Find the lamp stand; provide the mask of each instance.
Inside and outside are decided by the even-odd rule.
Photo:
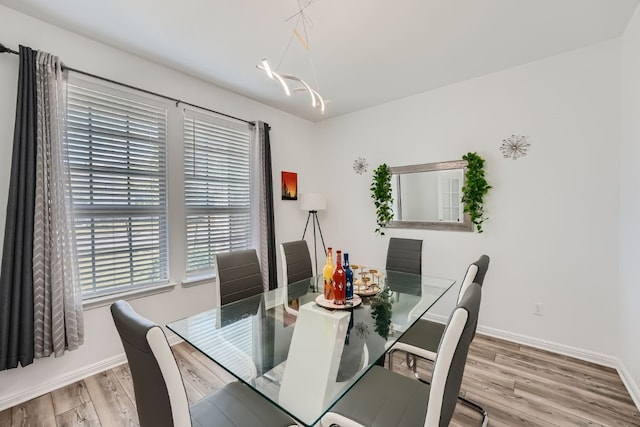
[[[317,214],[317,210],[309,210],[307,221],[303,233],[302,240],[304,240],[310,219],[312,221],[313,227],[313,242],[314,248],[315,270],[315,275],[318,275],[317,250],[316,224],[317,224],[317,228],[320,235],[325,255],[326,257],[326,248],[321,229]]]

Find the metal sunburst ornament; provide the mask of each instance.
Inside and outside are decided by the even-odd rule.
[[[361,157],[359,157],[354,161],[353,166],[353,168],[356,173],[360,175],[361,175],[366,172],[368,168],[368,164],[365,158]]]
[[[500,147],[504,158],[511,158],[514,160],[518,159],[519,157],[526,156],[531,144],[527,142],[527,138],[524,136],[520,136],[512,135],[508,138],[504,139]]]

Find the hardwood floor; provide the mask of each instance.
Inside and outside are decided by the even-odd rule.
[[[472,344],[464,377],[462,394],[485,407],[489,414],[491,426],[640,426],[640,415],[615,370],[575,359],[505,341],[477,335]],[[65,387],[12,408],[0,412],[0,427],[137,426],[137,418],[133,389],[127,365],[122,365]],[[189,401],[193,403],[233,379],[229,374],[184,342],[172,348],[181,371]],[[451,426],[476,426],[480,424],[480,415],[458,404]],[[406,365],[404,355],[398,352],[394,358],[395,371],[407,375],[413,375]],[[418,372],[428,380],[430,364],[425,361],[418,361]]]

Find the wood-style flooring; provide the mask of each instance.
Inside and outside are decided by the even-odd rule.
[[[464,377],[462,394],[485,407],[489,414],[491,426],[640,426],[640,414],[615,370],[586,362],[502,340],[477,335],[472,344]],[[12,408],[0,412],[0,427],[7,427],[138,426],[134,395],[128,366],[123,365],[90,377]],[[228,373],[184,342],[172,347],[183,377],[190,404],[233,380]],[[480,426],[480,415],[459,404],[454,415],[452,426]],[[413,375],[406,365],[404,355],[397,351],[394,361],[395,370],[406,375]],[[417,370],[428,380],[430,367],[429,362],[419,361]]]

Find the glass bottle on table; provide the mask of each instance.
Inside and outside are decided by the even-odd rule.
[[[323,269],[324,289],[324,299],[332,302],[334,298],[333,279],[332,251],[332,249],[330,246],[327,250],[327,257],[325,265]]]
[[[334,298],[333,302],[337,305],[344,305],[346,301],[346,273],[342,265],[341,252],[340,250],[337,250],[336,263],[336,267],[333,273],[333,278]]]
[[[353,282],[354,273],[350,266],[349,257],[349,253],[343,253],[344,261],[344,266],[346,282],[346,300],[352,300],[354,291]]]

